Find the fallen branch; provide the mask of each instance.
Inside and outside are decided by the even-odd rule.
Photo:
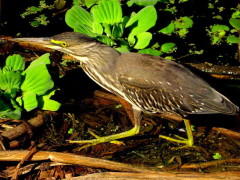
[[[144,172],[145,173],[156,173],[155,171],[149,170],[132,166],[127,164],[106,160],[79,155],[68,153],[55,152],[43,151],[39,151],[32,155],[32,157],[27,159],[27,161],[43,161],[48,160],[61,163],[65,163],[84,166],[92,167],[97,168],[101,168],[118,171],[132,172],[136,172],[140,173]],[[21,150],[16,150],[12,151],[0,151],[0,161],[20,161],[25,157],[28,155],[29,151],[25,150],[19,151]]]
[[[231,164],[229,163],[234,164],[232,163],[240,164],[240,159],[227,159],[223,160],[219,160],[206,162],[202,163],[190,164],[185,164],[181,166],[181,169],[204,169],[210,167],[219,166],[225,164]]]
[[[125,179],[123,180],[129,179],[134,180],[153,179],[173,180],[188,180],[192,179],[197,180],[218,180],[223,179],[227,180],[228,179],[235,180],[239,180],[239,178],[240,172],[221,172],[208,174],[198,173],[177,173],[179,174],[171,173],[145,173],[140,173],[142,174],[137,173],[133,173],[115,172],[106,172],[102,173],[96,173],[78,177],[73,177],[70,179],[75,180],[79,180],[98,179],[103,179],[107,180],[118,179]]]
[[[8,140],[12,140],[26,133],[27,132],[27,128],[22,122],[21,124],[13,128],[6,131],[2,132],[1,136],[2,136],[8,139]],[[38,116],[33,118],[28,121],[29,124],[34,128],[36,128],[40,126],[44,123],[44,120],[43,115],[38,115]]]
[[[193,63],[189,63],[187,64],[203,72],[207,73],[216,78],[223,79],[240,79],[240,66],[228,66],[214,65],[207,63],[198,63],[200,64]]]
[[[224,135],[232,138],[239,139],[240,139],[240,133],[227,129],[224,128],[214,127],[213,126],[212,130],[219,132]]]
[[[35,117],[31,119],[26,122],[24,122],[20,124],[15,127],[2,132],[0,135],[1,135],[2,139],[2,141],[6,143],[6,142],[9,143],[10,148],[11,147],[15,147],[19,145],[19,142],[17,141],[12,141],[15,139],[27,133],[29,133],[29,128],[31,128],[31,130],[36,129],[43,125],[45,122],[46,117],[50,116],[54,116],[58,114],[59,113],[48,111],[44,111],[43,113],[38,115]],[[29,125],[31,126],[28,126]]]
[[[101,173],[91,174],[84,176],[73,178],[71,179],[97,179],[101,178],[108,179],[114,178],[129,179],[150,179],[148,178],[160,179],[158,178],[171,180],[194,179],[208,180],[215,179],[231,179],[235,180],[239,179],[240,172],[222,172],[203,174],[205,173],[187,172],[175,172],[177,173],[160,172],[146,169],[146,168],[135,167],[131,165],[100,159],[73,154],[57,152],[39,151],[32,155],[27,161],[43,161],[50,160],[59,163],[71,164],[75,165],[86,166],[96,168],[102,168],[117,171],[124,171],[122,172],[115,172]],[[15,151],[0,151],[0,161],[20,161],[30,153],[26,150],[21,151],[17,150]],[[198,164],[183,165],[182,167],[186,169],[197,167],[201,167],[203,168],[210,165],[203,165],[203,163]],[[213,165],[221,164],[229,162],[234,163],[239,163],[240,160],[230,159],[232,160],[228,160],[216,161]],[[125,172],[132,172],[130,173],[123,173]]]

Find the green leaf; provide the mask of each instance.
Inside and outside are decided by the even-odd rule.
[[[145,32],[147,31],[156,24],[157,16],[156,9],[153,7],[155,6],[148,6],[142,9],[136,14],[132,13],[132,14],[129,20],[126,25],[127,28],[128,26],[131,30],[131,31],[128,37],[128,42],[129,40],[130,44],[134,44],[135,42],[134,36],[135,36],[143,32]]]
[[[99,0],[85,0],[85,4],[88,8],[97,3]]]
[[[123,29],[125,28],[123,28],[121,23],[117,24],[114,24],[112,30],[112,35],[114,39],[120,38],[123,34]]]
[[[44,54],[37,59],[31,62],[31,63],[26,70],[22,73],[23,75],[29,71],[31,71],[31,70],[36,68],[37,66],[48,65],[50,64],[50,60],[49,58],[50,54],[48,53],[46,53]]]
[[[7,104],[0,98],[0,112],[5,111],[7,111],[11,109],[11,107]]]
[[[136,36],[137,38],[137,42],[134,47],[136,49],[142,49],[148,46],[152,38],[152,34],[149,32],[143,32],[141,33]]]
[[[154,5],[159,1],[157,0],[129,0],[127,3],[128,7],[130,7],[134,4],[136,4],[140,6],[147,6]]]
[[[22,57],[18,54],[13,54],[15,55],[9,56],[7,57],[5,65],[8,66],[12,67],[13,69],[13,71],[17,71],[19,70],[23,71],[25,68],[25,63]]]
[[[175,49],[176,44],[174,43],[164,43],[163,45],[162,43],[161,50],[162,52],[166,53],[170,53],[174,51]]]
[[[4,73],[13,71],[13,67],[6,65],[2,68],[2,69],[1,73],[5,74]]]
[[[143,49],[138,51],[138,53],[148,54],[152,55],[159,56],[163,53],[158,50],[147,48],[148,49]]]
[[[94,20],[100,23],[109,24],[113,25],[113,24],[121,22],[122,18],[122,9],[119,1],[117,0],[103,0],[105,1],[100,1],[99,4],[93,7],[92,7],[91,11],[93,15]]]
[[[32,27],[38,27],[41,23],[41,22],[36,20],[31,22],[30,23]]]
[[[130,52],[129,49],[130,48],[126,45],[122,45],[122,46],[115,48],[118,52],[123,53]]]
[[[55,90],[54,90],[49,93],[45,95],[41,96],[38,98],[39,106],[41,109],[45,110],[56,111],[60,108],[61,104],[58,102],[54,100],[50,99],[52,95],[53,96],[55,94]]]
[[[0,111],[0,117],[3,118],[18,119],[22,118],[21,117],[21,110],[17,109],[13,110],[3,111]]]
[[[65,18],[66,23],[69,27],[73,28],[75,32],[83,33],[93,37],[97,36],[93,32],[93,15],[80,6],[78,5],[74,5],[72,8],[67,11]]]
[[[236,10],[235,13],[234,11],[231,17],[234,18],[240,18],[240,10]]]
[[[5,95],[9,97],[10,98],[14,98],[16,96],[16,92],[19,90],[21,82],[22,76],[21,77],[21,72],[19,71],[13,72],[15,71],[9,71],[11,72],[6,72],[3,74],[0,73],[0,89],[4,90],[5,91]]]
[[[238,43],[236,44],[240,43],[240,38],[233,35],[231,35],[227,37],[227,42],[231,44],[234,43]]]
[[[111,46],[115,45],[116,44],[112,39],[105,35],[100,35],[102,36],[97,36],[96,39],[101,42],[103,42],[103,43],[108,45]]]
[[[111,25],[109,24],[105,24],[107,23],[103,24],[104,28],[104,31],[107,35],[108,36],[112,37],[110,36],[112,36]]]
[[[15,99],[19,106],[23,106],[23,102],[22,97],[18,97]]]
[[[181,28],[183,29],[178,29],[180,30],[176,31],[176,34],[180,35],[179,36],[179,37],[184,38],[185,38],[188,33],[189,32],[187,28]]]
[[[98,22],[94,21],[92,25],[92,30],[94,33],[101,34],[103,33],[103,29],[102,25]]]
[[[221,42],[221,38],[216,36],[213,36],[212,39],[212,44],[217,44]]]
[[[178,19],[174,22],[175,27],[178,28],[191,28],[193,26],[193,22],[192,19],[186,16],[184,17],[182,17]]]
[[[43,10],[42,8],[34,6],[32,6],[27,9],[27,10],[35,14],[37,12],[39,12]]]
[[[222,159],[222,155],[220,153],[216,153],[213,155],[213,159],[217,160]]]
[[[73,134],[74,133],[74,129],[72,128],[71,127],[68,131],[68,134]]]
[[[24,94],[23,92],[23,97],[22,97],[24,109],[27,111],[30,111],[38,107],[38,103],[37,98],[35,93],[31,92],[25,92]]]
[[[222,31],[229,31],[229,27],[225,25],[221,25],[218,24],[214,25],[213,25],[211,29],[211,31],[212,33]]]
[[[54,82],[52,80],[47,68],[46,63],[48,63],[49,59],[49,54],[45,54],[36,60],[32,62],[28,68],[22,73],[25,74],[25,79],[21,87],[22,91],[27,92],[33,92],[38,95],[42,95],[44,94],[54,86]]]
[[[229,22],[234,28],[239,29],[240,29],[240,19],[232,18],[229,20]]]
[[[6,104],[1,98],[0,101],[0,118],[7,118],[16,119],[20,119],[21,117],[21,108],[19,107],[14,110],[12,110],[10,106],[8,105],[10,104]],[[11,102],[13,101],[12,99]]]
[[[160,32],[164,34],[171,34],[174,30],[175,28],[174,23],[170,23],[169,25],[163,28],[158,32]]]

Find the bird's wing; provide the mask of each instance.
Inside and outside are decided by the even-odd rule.
[[[225,97],[209,86],[210,85],[183,66],[172,61],[169,61],[159,57],[144,54],[128,53],[123,53],[120,57],[116,64],[115,75],[121,85],[122,90],[129,101],[147,112],[160,113],[166,111],[173,111],[181,113],[215,113],[234,114],[237,112],[238,108]]]

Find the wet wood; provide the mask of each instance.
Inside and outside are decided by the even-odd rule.
[[[91,178],[95,179],[101,178],[108,179],[112,178],[137,179],[145,179],[154,178],[169,179],[169,180],[173,179],[177,180],[190,179],[203,179],[201,180],[210,179],[239,179],[240,172],[222,172],[203,174],[205,173],[187,172],[160,172],[141,168],[132,166],[127,164],[110,161],[101,159],[93,158],[75,154],[55,152],[43,151],[36,152],[35,154],[31,154],[30,151],[25,151],[27,150],[21,151],[17,150],[15,151],[0,151],[0,161],[20,161],[24,159],[28,161],[37,161],[50,160],[54,162],[61,163],[65,163],[69,164],[93,167],[98,168],[102,168],[117,171],[131,172],[132,173],[114,172],[91,174],[84,176],[73,178],[74,179],[84,179]],[[202,167],[203,168],[210,165],[216,165],[229,162],[239,163],[239,159],[233,160],[225,160],[213,162],[186,165],[182,165],[183,169],[190,168]],[[29,157],[29,155],[30,154],[33,156]]]
[[[197,63],[199,64],[193,63],[186,63],[189,65],[203,72],[210,74],[215,77],[217,78],[224,79],[239,79],[240,77],[240,66],[229,66],[215,65],[208,63]]]
[[[32,146],[31,146],[29,151],[28,152],[21,160],[16,167],[15,171],[14,172],[11,179],[12,180],[18,179],[18,176],[21,165],[26,161],[35,153],[36,153],[37,149],[36,148],[35,143],[32,143]]]
[[[13,128],[6,131],[2,132],[1,136],[2,136],[8,139],[8,140],[12,140],[26,133],[28,130],[27,126],[25,126],[22,122],[21,124]],[[43,125],[44,122],[43,115],[38,115],[38,116],[33,118],[28,121],[28,123],[34,127],[35,128],[39,127],[39,126]]]
[[[185,164],[181,166],[181,169],[204,169],[210,167],[223,165],[221,164],[240,164],[240,159],[226,159],[224,160],[218,160],[201,163],[191,164]]]
[[[98,173],[90,174],[83,176],[70,178],[73,180],[77,179],[81,180],[92,179],[101,179],[108,180],[117,179],[124,180],[128,179],[135,180],[153,179],[170,180],[191,180],[189,179],[196,180],[216,180],[221,179],[230,180],[238,180],[240,175],[240,172],[223,172],[207,174],[201,173],[162,173],[140,173],[142,174],[137,173],[133,173],[115,172],[108,172],[104,173]]]
[[[221,132],[221,134],[225,135],[232,138],[239,139],[240,139],[240,133],[238,132],[223,128],[217,127],[213,127],[212,130],[219,132]]]
[[[120,171],[133,172],[139,172],[152,173],[156,171],[149,170],[145,168],[141,168],[132,166],[127,164],[101,159],[89,157],[68,153],[55,152],[43,151],[39,151],[32,155],[31,158],[27,159],[29,161],[39,161],[48,160],[61,163],[66,163],[75,165],[88,166],[88,167],[101,168],[112,170]],[[29,151],[25,150],[21,151],[22,150],[15,150],[13,151],[0,151],[0,161],[20,161],[29,154]]]

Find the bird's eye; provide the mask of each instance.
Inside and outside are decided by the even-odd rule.
[[[62,41],[60,45],[63,47],[68,47],[69,46],[67,42]]]
[[[62,47],[67,47],[70,45],[65,41],[58,41],[53,39],[50,41],[54,44],[56,44]]]

